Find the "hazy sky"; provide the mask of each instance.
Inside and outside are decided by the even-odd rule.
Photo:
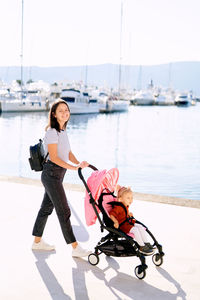
[[[24,0],[24,65],[31,66],[58,66],[95,64],[120,62],[120,44],[121,0]],[[167,63],[177,61],[200,61],[200,55],[200,0],[123,0],[123,8],[121,61],[123,64],[144,65]],[[0,66],[20,65],[21,41],[21,0],[0,0]]]

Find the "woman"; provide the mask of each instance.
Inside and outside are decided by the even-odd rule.
[[[80,163],[72,152],[70,146],[66,129],[70,116],[70,111],[66,102],[60,99],[52,105],[49,115],[49,121],[44,140],[44,146],[46,154],[48,153],[47,161],[44,165],[41,178],[43,184],[45,188],[45,192],[42,204],[37,216],[32,233],[35,238],[32,247],[33,250],[54,250],[54,247],[44,242],[42,238],[43,233],[48,217],[52,212],[55,206],[56,213],[59,220],[63,235],[67,244],[71,244],[72,248],[72,256],[77,257],[87,256],[90,252],[84,249],[78,244],[74,235],[70,220],[71,211],[70,210],[62,183],[67,169],[72,170],[78,170],[78,168],[83,168],[89,165],[86,161]]]

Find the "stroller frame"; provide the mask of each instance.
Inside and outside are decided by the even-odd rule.
[[[137,256],[140,260],[141,264],[135,267],[135,274],[138,279],[143,279],[146,275],[146,270],[148,267],[146,263],[145,255],[140,252],[138,243],[131,237],[122,231],[118,229],[114,228],[112,220],[108,217],[102,205],[103,197],[107,195],[114,195],[110,192],[102,193],[99,199],[97,204],[83,176],[81,167],[78,170],[78,174],[84,185],[89,195],[90,199],[89,201],[93,208],[99,222],[101,231],[107,230],[109,232],[106,236],[102,237],[94,249],[94,253],[89,254],[88,260],[91,265],[97,265],[99,262],[99,256],[103,253],[108,256],[123,257],[133,256]],[[140,224],[145,227],[146,231],[153,240],[153,247],[157,248],[158,253],[153,254],[152,259],[153,263],[157,266],[162,266],[164,253],[162,249],[162,245],[160,245],[154,236],[150,231],[144,224],[137,220],[136,219],[136,223]],[[98,169],[90,164],[89,166],[92,170],[97,171]],[[97,207],[98,207],[104,217],[102,218],[102,220],[98,212]]]

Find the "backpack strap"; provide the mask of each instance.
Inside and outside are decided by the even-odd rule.
[[[46,153],[48,154],[46,154],[42,163],[43,165],[45,163],[47,158],[49,154],[49,152]],[[43,140],[45,139],[41,140],[43,139],[39,139],[39,141],[44,149],[43,144]]]
[[[44,156],[43,165],[45,163],[47,158],[49,154],[49,153],[48,151],[45,157]]]

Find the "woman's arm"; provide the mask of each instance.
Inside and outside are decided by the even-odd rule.
[[[79,167],[83,168],[88,167],[89,163],[85,161],[83,161],[80,163],[72,152],[71,150],[69,153],[69,159],[72,163],[79,164]]]
[[[78,165],[75,166],[65,162],[61,159],[58,157],[57,148],[57,144],[48,144],[48,149],[50,160],[54,163],[66,169],[75,170],[77,170],[80,166],[79,162],[78,161],[78,160],[74,161],[74,163]]]
[[[57,144],[48,144],[48,150],[50,158],[51,161],[56,164],[66,169],[75,170],[77,170],[79,168],[84,168],[88,166],[89,164],[85,161],[84,161],[80,163],[79,162],[70,150],[69,156],[69,160],[73,163],[77,165],[75,166],[65,162],[61,159],[60,158],[57,153]]]
[[[80,163],[72,152],[71,150],[69,153],[69,159],[72,163],[77,164],[79,164]]]

